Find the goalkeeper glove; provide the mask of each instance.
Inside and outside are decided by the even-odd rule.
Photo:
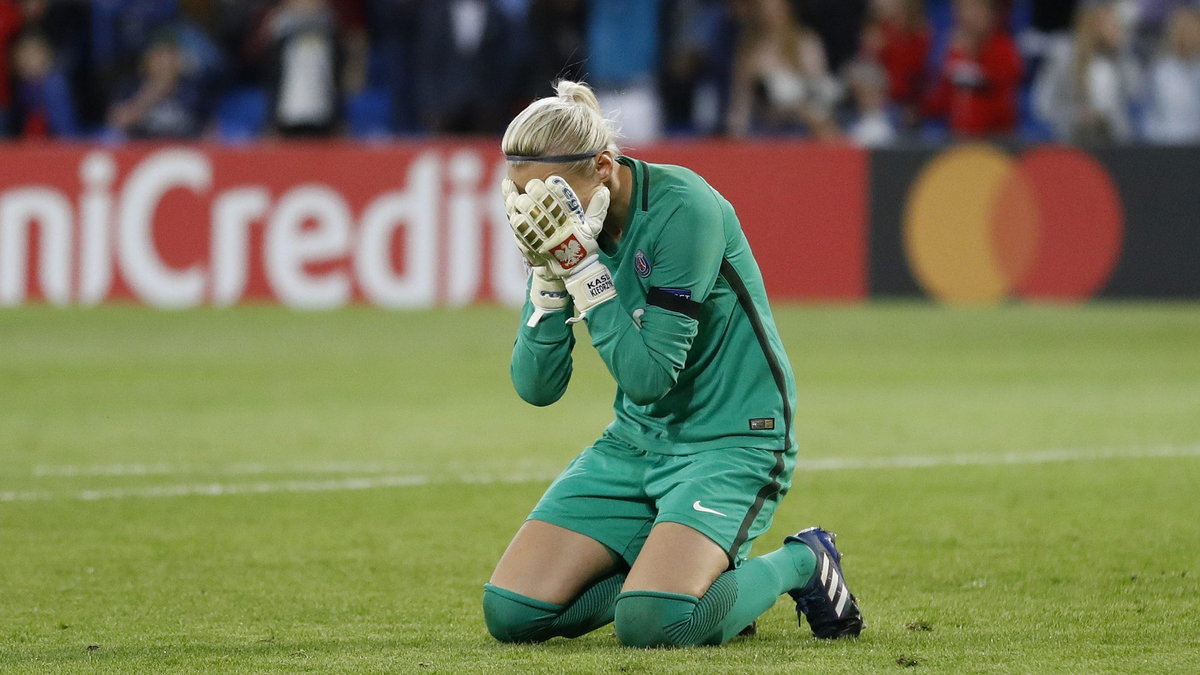
[[[535,309],[526,323],[528,327],[535,327],[543,316],[565,310],[569,296],[562,280],[547,271],[545,258],[519,237],[515,237],[518,247],[530,267],[530,300]],[[502,181],[501,188],[508,220],[511,226],[518,217],[525,218],[515,207],[515,202],[519,194],[514,182],[507,178]]]
[[[546,270],[546,259],[519,237],[516,237],[517,245],[529,266],[529,303],[535,307],[526,324],[532,329],[547,314],[565,310],[569,296],[563,281]],[[516,200],[519,194],[515,183],[506,178],[500,185],[500,193],[504,198],[504,212],[508,214],[510,227],[518,217],[524,217],[516,208]]]
[[[516,202],[520,195],[515,184],[512,180],[505,178],[502,182],[501,189],[508,221],[516,235],[516,224],[518,218],[524,217],[516,207]],[[544,258],[536,251],[536,247],[532,247],[519,236],[515,236],[516,244],[527,262],[532,268],[545,267]]]
[[[535,327],[545,315],[562,311],[567,307],[569,296],[565,286],[562,280],[549,275],[545,267],[531,267],[530,300],[535,309],[526,323],[528,327]]]
[[[552,175],[545,182],[535,178],[526,185],[525,193],[516,195],[511,201],[516,213],[509,220],[521,251],[530,251],[542,258],[549,273],[562,279],[579,312],[579,317],[568,322],[582,320],[591,308],[617,297],[611,273],[598,257],[599,246],[596,238],[602,230],[610,198],[608,188],[602,185],[597,187],[585,213],[578,198],[565,179]]]

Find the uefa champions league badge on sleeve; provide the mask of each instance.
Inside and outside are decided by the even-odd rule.
[[[635,270],[639,277],[643,278],[647,278],[652,271],[652,265],[644,251],[639,249],[636,252],[634,256],[634,264]]]

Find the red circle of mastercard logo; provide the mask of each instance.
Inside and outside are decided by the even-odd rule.
[[[969,145],[948,150],[934,158],[922,171],[909,191],[903,226],[904,247],[914,277],[931,296],[950,303],[995,303],[1010,297],[1063,301],[1089,299],[1106,284],[1120,255],[1123,235],[1123,209],[1113,182],[1102,166],[1092,156],[1071,148],[1052,146],[1038,148],[1014,157],[993,146]]]

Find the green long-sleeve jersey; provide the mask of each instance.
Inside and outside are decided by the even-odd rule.
[[[695,173],[682,167],[649,163],[623,156],[618,160],[631,169],[633,179],[629,215],[619,242],[601,236],[600,260],[611,270],[618,298],[590,309],[585,319],[592,342],[616,382],[615,419],[603,433],[642,450],[664,454],[685,454],[717,448],[747,447],[778,451],[793,451],[792,415],[795,408],[795,380],[768,304],[761,274],[731,204]],[[526,301],[509,371],[518,394],[533,405],[550,405],[562,396],[571,377],[574,334],[563,313],[550,314],[532,328],[524,325],[535,308]]]

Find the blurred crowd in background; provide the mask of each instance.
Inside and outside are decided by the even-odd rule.
[[[550,94],[554,78],[584,79],[595,87],[606,110],[615,111],[627,143],[636,144],[667,137],[783,135],[846,139],[870,147],[971,137],[1085,143],[1200,143],[1200,0],[0,0],[0,126],[9,138],[252,140],[262,138],[327,137],[384,138],[442,134],[496,134],[531,99]]]

